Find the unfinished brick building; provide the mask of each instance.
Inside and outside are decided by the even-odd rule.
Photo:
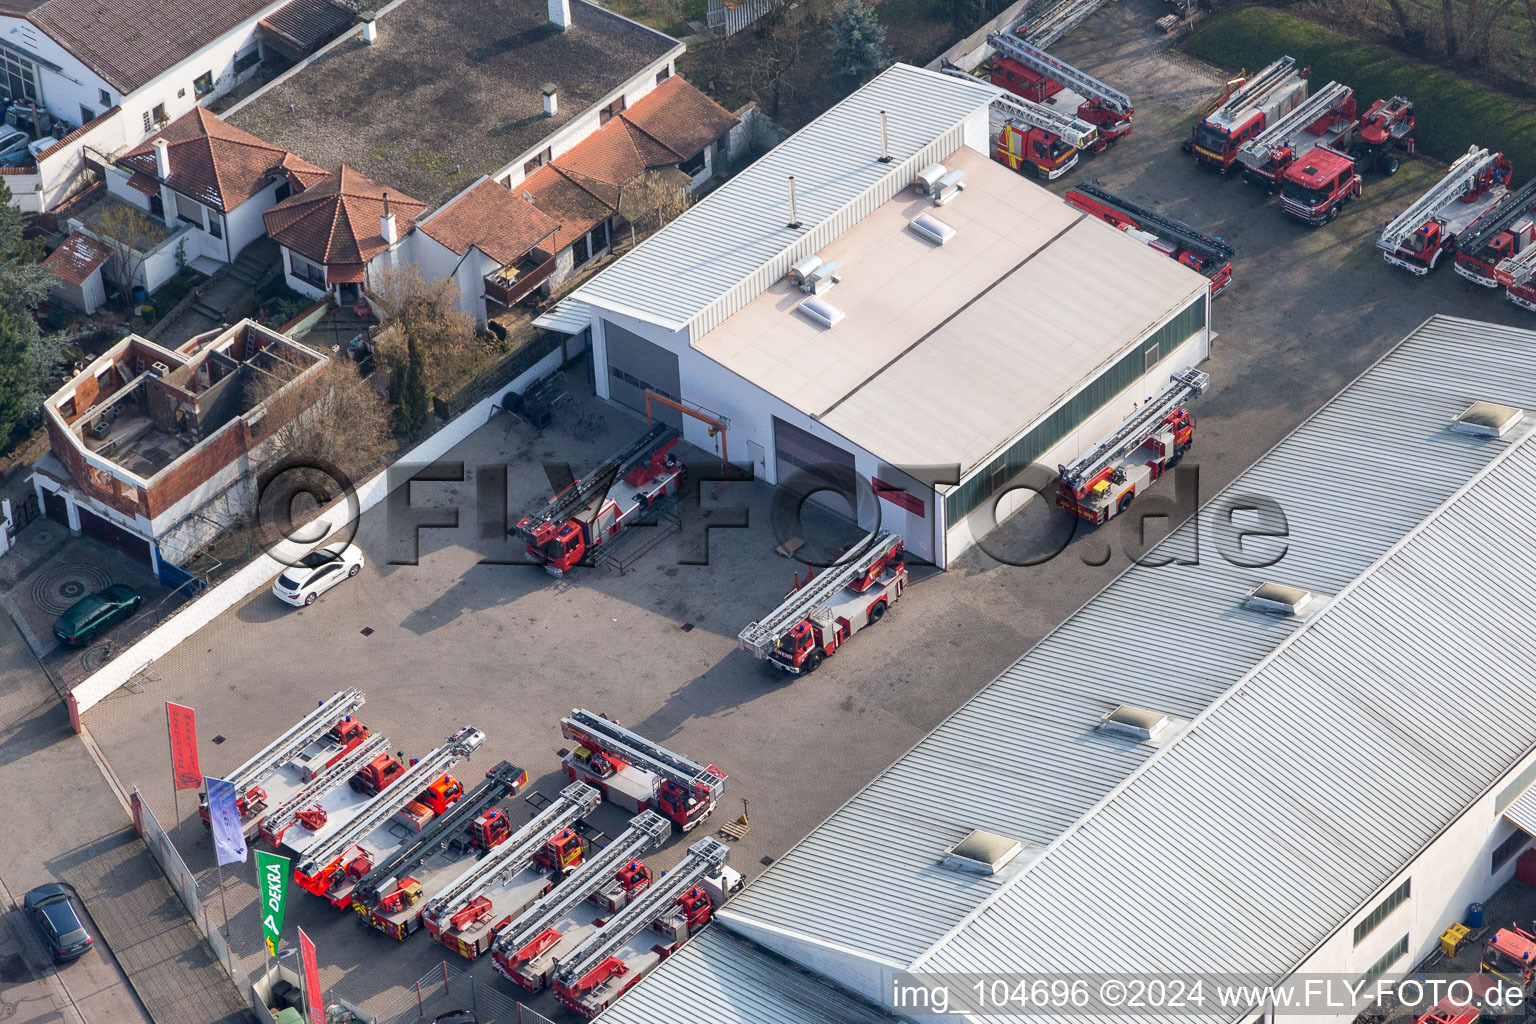
[[[52,454],[40,461],[33,482],[46,515],[146,563],[165,581],[163,563],[178,566],[229,524],[230,510],[248,507],[264,440],[281,425],[267,416],[273,382],[280,394],[321,371],[328,358],[248,319],[215,334],[203,335],[174,350],[132,334],[96,359],[43,403]]]

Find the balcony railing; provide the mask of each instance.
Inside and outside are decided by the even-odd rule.
[[[536,247],[528,253],[516,264],[484,277],[485,297],[510,308],[524,299],[553,275],[556,264],[556,255]]]

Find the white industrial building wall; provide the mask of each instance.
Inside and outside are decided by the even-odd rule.
[[[61,46],[24,18],[0,15],[0,40],[27,51],[61,68],[59,72],[39,65],[37,69],[43,105],[51,115],[77,125],[80,119],[80,106],[84,105],[99,115],[117,102],[120,95],[102,79]],[[99,93],[107,89],[111,103],[103,105]]]
[[[637,318],[594,308],[592,341],[597,395],[610,399],[606,341],[602,334],[604,319],[678,355],[682,400],[729,420],[727,439],[732,460],[739,463],[752,459],[757,478],[777,485],[773,422],[774,416],[834,444],[854,456],[855,470],[865,484],[880,472],[881,460],[805,414],[689,346],[687,332],[673,332]],[[904,532],[907,549],[913,556],[941,564],[942,550],[937,542],[941,532],[941,519],[934,494],[919,494],[928,509],[927,532]],[[719,452],[718,441],[708,436],[708,425],[690,417],[684,417],[684,439],[706,451]],[[863,528],[879,526],[872,508],[898,519],[897,531],[910,524],[905,514],[882,501],[859,511]],[[754,458],[757,451],[749,448],[749,442],[762,452],[761,462]]]

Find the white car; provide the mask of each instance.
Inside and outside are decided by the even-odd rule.
[[[343,541],[316,549],[300,559],[298,564],[288,569],[273,583],[273,594],[281,600],[294,606],[306,606],[314,603],[318,596],[344,580],[356,576],[364,565],[362,549]]]

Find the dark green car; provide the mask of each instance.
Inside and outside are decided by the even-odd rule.
[[[78,601],[59,617],[53,630],[59,642],[69,646],[80,646],[88,643],[101,633],[130,615],[142,604],[143,598],[131,587],[121,584],[113,584],[103,590],[83,598]]]

